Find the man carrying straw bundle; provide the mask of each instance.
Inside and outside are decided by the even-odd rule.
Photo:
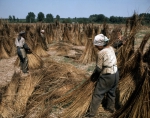
[[[114,31],[114,33],[116,36],[116,38],[112,45],[116,50],[115,49],[116,52],[116,56],[117,54],[117,52],[120,47],[126,43],[125,39],[126,38],[122,36],[122,32],[121,29],[115,29],[118,31]]]
[[[107,105],[105,110],[106,110],[112,113],[115,111],[115,93],[116,89],[119,79],[119,75],[117,65],[117,61],[115,53],[113,47],[109,46],[108,43],[109,39],[105,36],[103,34],[99,34],[95,36],[94,40],[94,44],[95,46],[98,50],[98,54],[96,62],[96,67],[91,77],[92,81],[95,74],[95,72],[97,76],[98,74],[98,79],[95,81],[97,81],[94,92],[93,93],[92,100],[89,107],[88,111],[86,115],[86,117],[90,117],[90,118],[95,116],[98,109],[101,103],[103,98],[104,98],[105,94],[107,94]]]
[[[30,52],[31,52],[29,47],[28,46],[25,42],[25,31],[21,31],[15,41],[15,44],[17,48],[17,53],[20,60],[20,64],[22,72],[25,73],[29,73],[27,72],[28,70],[28,63],[27,54],[25,53]]]
[[[44,45],[42,45],[45,51],[49,50],[48,49],[46,42],[46,38],[44,32],[44,30],[41,30],[40,35],[42,39],[42,44]]]

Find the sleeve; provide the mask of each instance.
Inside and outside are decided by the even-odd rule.
[[[25,50],[30,50],[30,49],[26,43],[25,44],[25,40],[24,37],[22,41],[23,47]]]
[[[20,41],[22,41],[22,45],[26,44],[25,43],[25,39],[24,38]]]
[[[23,46],[25,50],[30,50],[30,49],[26,43],[25,42]]]
[[[113,43],[113,47],[116,49],[119,48],[122,44],[123,46],[123,42],[122,41],[118,41]]]
[[[96,66],[90,78],[92,82],[93,80],[93,82],[97,81],[101,72],[101,69],[97,66]]]
[[[102,70],[104,58],[104,55],[100,53],[99,55],[98,53],[97,65],[96,63],[97,67],[99,67],[100,70]]]
[[[96,66],[90,78],[92,82],[93,80],[93,82],[97,81],[102,70],[103,64],[103,58],[102,54],[98,54],[98,57]]]

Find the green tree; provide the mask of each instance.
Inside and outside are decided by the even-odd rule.
[[[72,22],[70,17],[69,16],[66,20],[67,23],[71,23]]]
[[[33,12],[29,12],[27,16],[26,17],[26,22],[29,23],[30,22],[31,23],[35,22],[35,14]]]
[[[97,15],[96,14],[94,15],[90,15],[89,19],[91,23],[96,22]]]
[[[12,22],[13,19],[11,15],[9,15],[9,22]]]
[[[47,14],[46,17],[46,22],[49,23],[54,21],[53,15],[51,14]]]
[[[60,21],[60,16],[58,15],[56,15],[56,20],[59,21]]]
[[[117,21],[116,17],[112,16],[110,16],[110,19],[109,19],[111,23],[116,23]]]
[[[96,16],[96,18],[95,22],[100,22],[98,23],[104,22],[105,18],[106,17],[102,14],[100,14]]]
[[[15,22],[16,19],[14,15],[13,16],[13,21]]]
[[[19,19],[17,17],[16,22],[19,22]]]
[[[37,17],[37,21],[41,21],[39,22],[44,21],[45,15],[44,17],[44,13],[40,12],[39,12]]]

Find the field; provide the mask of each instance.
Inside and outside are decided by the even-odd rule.
[[[109,38],[113,30],[118,27],[122,29],[123,33],[127,32],[128,34],[127,44],[119,49],[118,65],[121,69],[120,75],[121,79],[117,89],[120,90],[120,96],[117,102],[116,109],[117,111],[114,116],[121,118],[127,115],[131,118],[141,117],[148,118],[149,114],[149,106],[145,105],[143,101],[148,102],[150,100],[149,95],[150,86],[149,69],[149,60],[143,61],[143,56],[149,48],[150,44],[150,27],[138,25],[132,30],[128,29],[126,32],[126,26],[123,24],[73,24],[17,24],[1,23],[0,28],[1,32],[0,37],[0,54],[1,52],[0,61],[0,83],[1,87],[0,92],[1,97],[0,106],[0,114],[2,118],[58,118],[65,108],[68,110],[67,114],[60,117],[65,118],[82,118],[90,102],[94,83],[88,82],[89,78],[95,67],[95,53],[92,41],[95,35],[104,31]],[[14,46],[14,42],[17,35],[22,30],[26,30],[26,41],[33,52],[28,54],[29,68],[29,74],[25,75],[20,71],[18,57],[16,53],[16,47]],[[39,33],[41,29],[45,30],[46,39],[48,50],[44,50]],[[97,117],[98,118],[108,118],[111,114],[103,109],[101,104]],[[71,104],[68,100],[72,100],[74,105],[68,109],[66,108]],[[136,96],[131,96],[137,92],[137,90],[140,91]],[[119,110],[119,106],[124,111]],[[132,104],[128,103],[132,100]],[[147,55],[145,59],[149,58]],[[130,41],[133,40],[134,44]]]

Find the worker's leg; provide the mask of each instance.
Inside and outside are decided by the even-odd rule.
[[[24,58],[23,67],[23,73],[27,73],[28,69],[28,61],[27,57]]]
[[[112,78],[115,78],[114,84],[113,85],[109,91],[108,90],[107,97],[107,105],[106,109],[110,111],[110,112],[114,112],[115,110],[115,100],[116,94],[116,90],[118,83],[119,79],[119,75],[117,71],[117,73],[112,75],[111,74]]]
[[[99,107],[106,92],[110,89],[110,84],[112,84],[108,81],[111,79],[106,77],[108,76],[100,76],[100,78],[99,78],[97,83],[93,94],[91,103],[89,109],[89,114],[93,116],[95,115]]]
[[[20,69],[23,70],[23,67],[24,59],[20,50],[20,48],[17,48],[17,53],[20,60]]]

